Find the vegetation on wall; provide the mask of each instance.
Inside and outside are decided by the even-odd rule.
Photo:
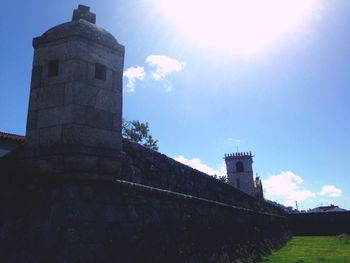
[[[214,177],[219,180],[225,183],[228,183],[228,177],[225,175],[221,175],[217,176],[215,173]]]
[[[138,120],[129,121],[124,119],[123,118],[122,129],[122,133],[123,137],[132,141],[140,144],[146,147],[156,151],[158,150],[158,140],[155,140],[150,133],[148,122],[144,123],[143,123]]]

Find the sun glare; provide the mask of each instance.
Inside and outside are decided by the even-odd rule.
[[[251,54],[258,53],[282,39],[288,33],[295,33],[302,31],[307,21],[315,12],[318,9],[320,0],[214,0],[156,0],[159,12],[172,22],[188,38],[198,45],[241,54]]]

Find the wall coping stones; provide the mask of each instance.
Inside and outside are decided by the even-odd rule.
[[[212,200],[210,200],[189,195],[175,192],[148,186],[127,181],[123,180],[116,180],[113,182],[115,186],[125,188],[131,191],[139,191],[147,193],[165,197],[169,197],[186,201],[192,202],[196,202],[205,204],[213,206],[218,206],[243,212],[249,213],[266,216],[270,216],[280,218],[287,219],[287,217],[279,215],[268,213],[261,212],[250,209],[245,208],[232,205]]]
[[[279,208],[239,190],[232,186],[193,168],[177,161],[159,152],[150,149],[126,139],[123,139],[123,150],[126,154],[123,166],[127,168],[131,168],[130,175],[125,172],[122,173],[122,179],[160,189],[169,190],[179,193],[187,194],[202,198],[214,200],[226,203],[223,196],[227,197],[227,204],[239,205],[243,199],[248,204],[246,208],[256,208],[260,205],[260,211],[264,212],[264,210],[273,211],[275,214],[284,215],[284,211]],[[164,179],[165,183],[161,183]]]

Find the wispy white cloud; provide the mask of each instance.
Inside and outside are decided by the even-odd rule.
[[[228,139],[227,137],[227,141],[231,143],[231,142],[238,143],[236,144],[244,143],[244,140],[242,139],[237,139],[229,137]]]
[[[322,188],[322,189],[318,194],[322,196],[338,197],[341,196],[342,192],[342,190],[338,188],[333,185],[324,185]]]
[[[286,172],[282,171],[282,172],[276,175],[272,175],[268,177],[268,179],[262,181],[264,189],[264,194],[267,199],[279,199],[284,205],[289,206],[293,206],[296,200],[299,202],[315,196],[315,193],[309,190],[303,189],[302,185],[303,183],[303,179],[291,171]]]
[[[223,161],[220,166],[219,168],[219,172],[218,175],[222,176],[226,176],[227,174],[225,161]]]
[[[135,90],[136,79],[137,80],[141,81],[145,79],[146,73],[144,67],[138,66],[134,67],[129,67],[125,72],[124,70],[123,76],[127,78],[128,80],[128,82],[126,86],[127,87],[126,91],[129,92],[134,92]]]
[[[205,164],[198,158],[189,159],[181,155],[174,158],[175,160],[191,167],[205,173],[209,175],[221,175],[221,173],[217,171]]]
[[[142,81],[147,82],[146,84],[150,86],[154,86],[154,83],[150,83],[150,81],[158,81],[161,88],[168,92],[172,90],[172,85],[170,81],[167,77],[173,73],[182,71],[184,67],[185,63],[181,62],[174,58],[164,55],[151,55],[146,57],[145,63],[145,67],[141,66],[129,67],[122,75],[127,78],[126,91],[129,92],[134,92],[136,88],[137,81]]]
[[[184,64],[175,59],[165,55],[151,55],[146,58],[146,63],[154,69],[151,72],[152,77],[154,80],[158,80],[162,78],[164,78],[168,75],[174,72],[178,72],[182,70]]]

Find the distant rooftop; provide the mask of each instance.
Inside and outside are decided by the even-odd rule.
[[[0,139],[3,140],[13,141],[20,142],[24,142],[25,138],[24,136],[14,134],[10,133],[2,132],[0,130]]]
[[[331,206],[322,206],[314,208],[309,210],[308,212],[340,212],[347,211],[346,209],[340,208],[339,207],[334,205],[329,205]]]

